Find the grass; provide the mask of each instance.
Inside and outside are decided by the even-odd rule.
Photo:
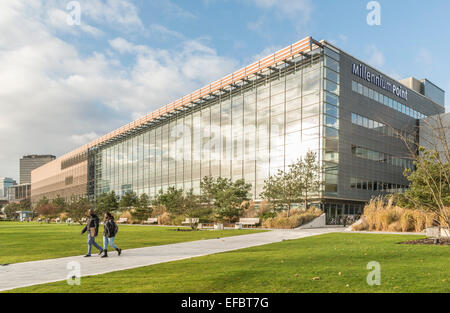
[[[82,278],[80,286],[68,286],[66,281],[18,289],[11,292],[30,292],[43,293],[47,292],[68,293],[86,292],[105,293],[128,292],[161,292],[165,293],[192,292],[220,292],[229,293],[242,292],[246,293],[261,292],[317,292],[321,293],[336,292],[450,292],[450,247],[436,246],[400,245],[399,242],[421,238],[421,236],[335,233],[289,241],[201,257]],[[381,286],[369,286],[366,282],[366,277],[369,272],[366,268],[369,261],[378,261],[381,265]]]
[[[0,222],[0,264],[8,264],[46,259],[80,255],[87,252],[87,235],[80,235],[83,226],[79,225],[51,224],[6,222]],[[212,231],[182,232],[173,231],[174,227],[160,227],[142,226],[120,225],[118,234],[116,240],[116,244],[123,249],[127,249],[199,240],[240,235],[257,232],[262,230],[234,230]],[[102,246],[102,238],[98,237],[96,241]],[[101,225],[99,232],[101,236],[103,230]],[[92,252],[97,253],[97,251],[94,247]]]

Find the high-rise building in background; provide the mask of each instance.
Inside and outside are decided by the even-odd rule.
[[[253,186],[252,193],[254,200],[258,201],[266,179],[280,169],[284,170],[309,151],[315,152],[320,163],[323,188],[312,200],[326,213],[328,224],[340,222],[340,217],[361,214],[364,205],[371,197],[404,190],[409,184],[403,174],[405,169],[413,167],[411,152],[405,144],[406,140],[417,143],[420,120],[444,112],[444,91],[427,80],[409,79],[399,82],[325,41],[318,41],[308,37],[135,121],[89,143],[33,171],[32,176],[32,200],[35,204],[40,198],[88,196],[94,199],[103,193],[113,191],[120,196],[129,191],[154,197],[161,190],[174,186],[199,193],[201,179],[206,176],[225,177],[235,180],[243,178]]]
[[[14,179],[5,177],[4,178],[0,178],[0,199],[3,200],[8,200],[8,188],[16,185],[16,181]]]
[[[52,155],[26,155],[28,156],[23,156],[20,160],[20,184],[30,184],[31,182],[31,171],[47,163],[56,159],[56,157]]]

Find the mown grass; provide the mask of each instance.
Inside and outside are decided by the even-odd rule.
[[[201,257],[82,278],[80,286],[68,286],[66,281],[13,290],[12,292],[103,293],[128,292],[130,293],[149,292],[177,293],[182,292],[218,292],[231,293],[242,292],[246,293],[261,292],[317,292],[321,293],[338,292],[450,292],[450,247],[439,246],[400,245],[399,242],[421,238],[421,236],[335,233],[278,243]],[[366,267],[369,261],[378,261],[381,266],[381,286],[369,286],[365,280],[369,272]]]
[[[52,224],[0,222],[0,264],[8,264],[38,260],[71,256],[83,254],[87,252],[87,235],[80,235],[83,226],[79,225]],[[183,232],[173,231],[177,227],[162,227],[142,226],[120,225],[118,234],[116,238],[116,244],[123,249],[129,249],[150,246],[170,244],[174,243],[239,235],[258,232],[262,230],[236,230]],[[99,232],[100,236],[96,241],[102,246],[102,239],[101,235],[103,230],[101,225]]]

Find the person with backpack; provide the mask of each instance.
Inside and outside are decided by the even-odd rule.
[[[91,255],[92,245],[94,245],[99,251],[99,256],[103,251],[103,249],[95,242],[95,238],[98,234],[99,223],[99,219],[97,215],[95,213],[93,209],[88,210],[89,217],[86,225],[81,232],[81,234],[84,234],[87,230],[88,234],[88,253],[84,256],[86,257],[90,257]]]
[[[121,249],[117,247],[114,243],[115,237],[118,231],[118,227],[116,223],[114,222],[114,218],[111,213],[107,212],[104,216],[104,221],[103,242],[103,252],[102,258],[108,257],[108,253],[107,248],[108,248],[108,244],[117,251],[119,256],[121,255]]]

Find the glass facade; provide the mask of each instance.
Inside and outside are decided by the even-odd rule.
[[[232,92],[223,94],[188,111],[175,114],[159,124],[121,141],[110,144],[95,151],[95,195],[112,191],[120,195],[132,190],[139,194],[145,193],[154,197],[160,189],[166,190],[170,185],[200,193],[200,180],[205,176],[222,176],[234,180],[242,178],[253,185],[252,196],[258,200],[266,178],[293,163],[309,151],[316,152],[319,160],[324,159],[326,180],[330,180],[325,189],[331,192],[337,192],[338,133],[339,125],[338,115],[339,97],[339,55],[330,50],[315,49],[309,56],[303,56],[300,60],[257,80],[251,81]],[[325,142],[325,150],[320,148]]]
[[[425,79],[421,82],[423,83],[422,88],[423,88],[422,93],[424,95],[443,107],[445,107],[445,91],[435,85],[426,79]]]
[[[339,96],[340,92],[340,67],[339,63],[340,59],[340,55],[336,52],[326,47],[324,49],[324,85],[323,120],[322,140],[323,154],[324,196],[335,196],[338,192],[339,160],[339,112],[340,100]]]

